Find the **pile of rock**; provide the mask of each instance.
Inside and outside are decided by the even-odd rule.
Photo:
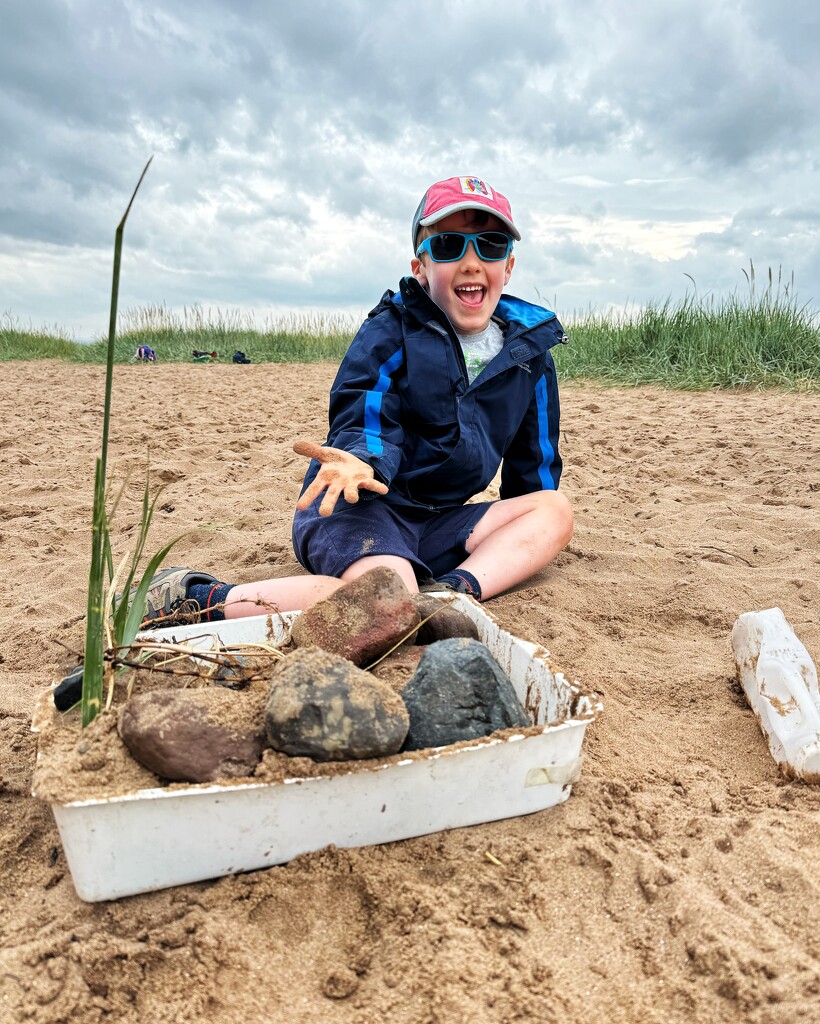
[[[487,736],[497,730],[531,724],[510,681],[478,637],[476,626],[467,616],[429,596],[410,594],[397,574],[388,568],[375,568],[304,612],[294,623],[291,636],[296,649],[276,664],[267,693],[234,693],[219,686],[188,690],[158,690],[133,696],[124,707],[119,720],[119,733],[134,758],[160,777],[175,781],[200,782],[253,775],[266,744],[285,755],[327,761],[373,758]],[[409,666],[409,676],[399,691],[367,668],[397,646],[397,653],[389,656],[400,666]]]

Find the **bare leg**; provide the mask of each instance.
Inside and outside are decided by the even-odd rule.
[[[573,532],[573,513],[567,499],[557,491],[543,491],[497,502],[479,521],[467,542],[468,558],[458,567],[469,571],[479,581],[484,599],[490,598],[528,578],[545,566],[569,543]]]
[[[281,611],[302,610],[333,593],[341,586],[377,566],[386,565],[398,572],[410,592],[419,591],[412,565],[406,560],[397,556],[368,556],[354,563],[338,578],[326,576],[303,575],[237,585],[231,589],[225,602],[224,613],[226,620],[255,615],[263,615],[275,610]]]
[[[345,583],[360,576],[365,572],[378,566],[386,566],[396,571],[402,579],[410,593],[418,592],[418,583],[411,563],[402,557],[389,555],[376,555],[362,558],[350,565],[342,574],[341,578]]]
[[[302,610],[332,593],[342,585],[342,580],[326,576],[301,575],[238,585],[231,589],[225,603],[224,614],[226,619],[231,619],[255,615],[263,615],[276,610],[281,611]]]
[[[551,562],[572,538],[573,515],[567,499],[559,492],[545,491],[497,502],[480,520],[467,542],[468,557],[459,567],[467,570],[478,579],[485,599],[492,597],[529,577]],[[287,611],[304,609],[376,566],[386,565],[398,573],[411,593],[418,592],[418,583],[411,563],[400,556],[378,555],[363,558],[349,566],[340,578],[306,575],[273,579],[235,586],[229,593],[224,612],[226,619],[263,614],[272,610]]]

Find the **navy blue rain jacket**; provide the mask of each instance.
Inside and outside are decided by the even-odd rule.
[[[395,504],[438,508],[460,505],[487,487],[503,462],[500,496],[506,498],[558,487],[562,465],[558,450],[559,402],[556,374],[550,348],[567,338],[554,312],[503,294],[494,314],[507,324],[504,348],[470,385],[463,353],[449,320],[414,278],[403,278],[399,294],[388,290],[359,330],[341,364],[330,394],[328,445],[348,451],[373,467],[376,477],[391,489],[383,499]],[[305,488],[318,472],[319,464],[312,461],[305,480]]]

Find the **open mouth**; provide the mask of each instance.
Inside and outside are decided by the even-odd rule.
[[[483,285],[465,285],[454,288],[457,297],[465,305],[472,308],[480,307],[483,302],[486,290]]]

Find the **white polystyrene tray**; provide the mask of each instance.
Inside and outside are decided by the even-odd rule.
[[[51,805],[75,887],[83,901],[100,901],[274,865],[325,846],[352,847],[377,844],[539,811],[565,801],[580,773],[582,740],[587,726],[602,708],[600,703],[550,664],[548,652],[501,629],[491,616],[470,598],[457,597],[455,606],[476,622],[480,636],[510,678],[534,725],[545,726],[538,734],[479,741],[473,746],[435,748],[426,755],[332,776],[230,785],[206,784],[180,789],[150,788],[122,796]],[[260,616],[211,624],[151,631],[150,638],[210,646],[213,633],[225,644],[282,639],[295,613],[284,616]]]

